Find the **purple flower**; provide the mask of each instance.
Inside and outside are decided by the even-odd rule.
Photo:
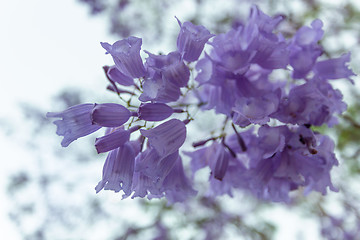
[[[117,127],[122,125],[127,122],[131,115],[130,111],[128,109],[121,105],[113,103],[107,103],[103,104],[95,104],[91,114],[91,119],[93,123],[104,127]]]
[[[290,64],[294,69],[292,77],[298,79],[305,78],[307,74],[311,71],[314,66],[317,59],[322,53],[322,48],[316,43],[322,38],[323,34],[322,26],[324,26],[320,20],[314,20],[311,24],[312,28],[308,27],[303,27],[299,29],[293,39],[292,43],[289,47],[290,53],[289,57],[290,61]]]
[[[135,172],[141,172],[145,175],[151,179],[156,186],[161,186],[165,178],[169,173],[178,159],[179,155],[178,150],[164,157],[160,156],[154,148],[150,148],[143,152],[140,156],[136,164]]]
[[[161,189],[165,192],[165,195],[167,199],[170,203],[180,202],[184,202],[186,200],[191,197],[193,197],[198,193],[192,188],[192,184],[190,181],[186,176],[184,171],[182,161],[180,157],[180,155],[174,165],[174,166],[165,179],[163,185]]]
[[[249,39],[247,37],[241,38],[242,33],[242,28],[236,29],[238,30],[232,29],[224,34],[220,34],[216,36],[210,44],[213,48],[213,50],[210,54],[210,59],[216,64],[216,68],[224,74],[229,76],[239,74],[244,74],[248,69],[251,61],[255,54],[255,52],[251,51],[247,51],[249,46],[254,40],[253,38]]]
[[[345,78],[349,80],[350,82],[354,84],[353,80],[349,77],[356,75],[348,68],[347,64],[350,62],[350,53],[346,53],[348,54],[343,54],[341,57],[322,61],[317,62],[314,68],[314,71],[320,79],[336,79]]]
[[[259,128],[258,132],[259,142],[259,146],[261,150],[261,158],[267,159],[268,158],[279,152],[282,152],[285,146],[285,136],[283,132],[282,131],[282,127],[271,127],[267,125],[263,125],[263,126]]]
[[[214,178],[219,180],[221,181],[224,177],[226,173],[229,164],[230,156],[227,152],[226,152],[224,147],[218,147],[218,148],[215,154],[216,163],[215,164],[214,171],[213,169]]]
[[[106,160],[104,165],[102,179],[98,184],[95,189],[97,193],[103,189],[108,190],[112,190],[116,192],[123,190],[124,192],[123,198],[129,196],[132,191],[131,189],[134,170],[135,158],[135,151],[130,143],[125,143],[124,145],[109,152]]]
[[[157,72],[155,72],[153,76],[150,78],[146,79],[143,85],[143,93],[139,96],[139,100],[143,102],[150,101],[155,102],[166,103],[175,101],[179,99],[181,93],[179,87],[175,85],[170,82],[165,82],[161,74]]]
[[[189,198],[194,196],[197,192],[191,187],[191,183],[185,175],[181,159],[177,152],[176,152],[164,158],[160,161],[157,161],[156,165],[166,171],[156,170],[155,166],[152,167],[152,171],[146,170],[151,176],[146,175],[143,170],[135,171],[133,179],[133,183],[132,188],[134,192],[132,198],[139,197],[143,197],[147,196],[149,200],[150,199],[155,198],[160,198],[166,196],[167,200],[171,203],[179,202],[183,202]],[[161,179],[154,179],[153,171],[157,171],[158,173],[162,173]],[[143,161],[141,156],[136,158],[136,166],[141,165],[140,161]],[[146,154],[154,154],[157,153],[151,150]],[[161,161],[168,161],[165,163],[161,163]],[[172,166],[169,168],[170,164]]]
[[[265,93],[261,96],[259,91],[259,96],[255,97],[239,98],[235,104],[233,111],[238,114],[236,121],[242,120],[238,124],[242,127],[244,127],[251,123],[257,124],[261,124],[261,125],[265,124],[270,120],[269,115],[273,113],[277,110],[279,104],[280,98],[280,91],[276,91],[275,93]]]
[[[167,55],[155,55],[150,53],[146,51],[149,56],[146,60],[146,65],[149,71],[154,71],[160,73],[164,81],[164,84],[170,83],[178,87],[185,87],[189,81],[190,72],[188,68],[184,63],[179,52],[172,52]]]
[[[172,108],[167,105],[163,103],[144,103],[146,104],[141,104],[139,108],[138,109],[138,115],[139,119],[145,120],[148,121],[161,121],[171,116],[174,111]]]
[[[96,138],[95,145],[96,149],[98,153],[107,152],[121,146],[129,140],[130,135],[130,131],[125,130],[121,128],[119,129],[115,129],[109,133],[102,137],[98,138]]]
[[[272,116],[283,122],[302,125],[303,124],[309,124],[317,126],[320,126],[326,122],[331,127],[336,121],[333,115],[335,113],[341,113],[346,110],[346,105],[342,100],[342,96],[339,90],[335,90],[329,83],[315,79],[311,80],[304,84],[293,87],[290,91],[289,96],[282,99],[277,112]]]
[[[280,15],[273,17],[271,17],[267,15],[263,12],[255,5],[253,5],[250,12],[249,21],[250,23],[254,23],[260,30],[265,32],[266,33],[271,33],[282,20],[283,22],[284,17]]]
[[[64,137],[61,143],[62,147],[67,147],[70,143],[81,137],[88,135],[96,131],[102,127],[92,123],[91,117],[91,113],[95,105],[96,104],[81,104],[79,105],[73,106],[66,110],[62,112],[48,112],[46,115],[47,118],[63,118],[60,120],[53,121],[57,128],[56,134],[60,136],[64,136]]]
[[[316,44],[317,44],[318,41],[322,39],[324,32],[322,29],[323,25],[322,21],[318,19],[315,19],[311,24],[311,28],[306,26],[301,27],[296,33],[294,37],[294,41],[296,45],[303,46],[310,46]]]
[[[142,60],[140,56],[140,51],[142,43],[142,39],[136,37],[130,36],[129,38],[118,41],[111,45],[108,43],[101,43],[102,47],[107,50],[107,52],[111,54],[115,63],[116,67],[123,73],[131,77],[136,78],[143,77],[147,74],[143,64]]]
[[[198,60],[199,57],[203,49],[206,42],[214,35],[209,32],[204,26],[199,26],[195,25],[190,22],[184,22],[183,24],[177,19],[180,26],[180,31],[177,40],[177,47],[178,51],[182,54],[184,60],[191,62]]]
[[[124,74],[115,67],[117,66],[113,66],[109,68],[106,73],[109,78],[113,81],[121,85],[125,86],[129,86],[134,85],[134,82],[132,78]]]
[[[185,140],[186,136],[186,129],[185,124],[181,121],[177,119],[172,119],[152,129],[146,130],[141,129],[140,131],[143,136],[148,138],[151,146],[157,151],[160,156],[166,156],[177,151],[181,147]]]
[[[247,181],[245,173],[246,169],[243,164],[239,159],[235,158],[225,149],[224,145],[215,142],[208,147],[204,147],[200,149],[193,152],[185,152],[185,154],[191,157],[191,169],[194,177],[195,172],[202,168],[206,167],[210,167],[211,173],[209,178],[210,184],[210,188],[209,193],[211,196],[215,196],[227,194],[232,197],[232,188],[238,188],[243,187],[247,185]]]
[[[338,162],[335,156],[334,151],[334,143],[329,137],[325,136],[317,135],[318,144],[315,146],[316,150],[316,154],[314,151],[310,152],[305,152],[297,151],[295,157],[296,155],[297,160],[295,164],[298,171],[305,179],[305,183],[307,186],[304,193],[308,193],[313,190],[320,192],[325,195],[327,191],[327,187],[333,191],[339,191],[333,185],[331,181],[330,175],[330,171],[333,166],[337,166]]]

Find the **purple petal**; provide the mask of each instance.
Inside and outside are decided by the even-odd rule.
[[[316,64],[314,70],[318,76],[322,79],[335,79],[346,78],[354,84],[353,80],[349,78],[355,75],[347,66],[350,61],[350,53],[346,53],[348,54],[343,54],[340,58],[336,58],[318,62]]]
[[[149,101],[166,103],[175,101],[179,98],[181,93],[180,91],[180,87],[177,86],[169,82],[164,81],[164,80],[161,75],[162,74],[156,73],[152,78],[146,79],[144,84],[143,85],[143,93],[140,95],[139,100],[143,102]]]
[[[226,173],[229,163],[229,158],[230,156],[226,153],[224,148],[223,146],[219,146],[215,155],[216,162],[214,170],[214,178],[219,180],[221,181],[224,177]]]
[[[185,140],[186,136],[186,129],[185,124],[181,121],[177,119],[172,119],[152,129],[148,130],[140,130],[142,135],[148,138],[151,146],[155,148],[160,156],[166,156],[177,151],[181,147]]]
[[[152,179],[153,183],[157,185],[162,185],[163,180],[168,174],[170,172],[179,156],[178,151],[175,152],[164,157],[159,156],[159,155],[155,149],[149,149],[144,152],[137,162],[135,170],[141,172],[145,175]]]
[[[88,135],[96,131],[101,128],[101,126],[93,125],[91,119],[91,112],[96,104],[82,104],[73,106],[66,110],[62,112],[50,112],[46,114],[46,117],[51,118],[62,118],[62,120],[57,120],[53,122],[57,127],[57,135],[64,137],[61,143],[62,147],[67,147],[70,143],[81,137]]]
[[[134,82],[132,78],[126,75],[121,72],[114,66],[113,66],[109,68],[107,72],[108,77],[113,81],[118,83],[121,85],[126,86],[130,86],[134,85]]]
[[[185,173],[183,168],[182,161],[180,157],[178,157],[173,168],[165,179],[164,182],[162,189],[165,191],[165,195],[169,202],[173,203],[176,202],[183,202],[189,198],[194,196],[198,193],[192,188],[190,180],[185,176]]]
[[[126,142],[128,141],[130,136],[130,132],[123,129],[118,129],[100,138],[96,138],[95,145],[96,149],[98,153],[106,152],[112,150],[121,146]]]
[[[188,82],[190,74],[189,68],[185,65],[179,52],[172,52],[167,55],[155,55],[148,52],[146,53],[150,56],[146,60],[146,64],[148,68],[150,68],[154,71],[159,72],[167,83],[171,83],[179,87],[185,87]]]
[[[103,104],[96,104],[92,111],[91,118],[92,118],[92,122],[101,126],[108,127],[117,127],[122,125],[127,122],[131,115],[130,111],[128,109],[121,105],[112,103],[107,103]]]
[[[143,64],[142,60],[140,56],[140,52],[142,41],[140,38],[130,36],[129,38],[118,41],[111,45],[107,43],[101,43],[102,47],[107,50],[107,52],[111,54],[115,63],[116,67],[122,72],[131,77],[137,78],[138,77],[143,77],[147,74]]]
[[[138,115],[139,119],[145,120],[148,121],[161,121],[171,116],[174,110],[170,107],[167,105],[163,103],[147,103],[141,105],[138,110]]]
[[[113,150],[109,153],[104,165],[103,171],[103,175],[102,179],[96,187],[95,189],[97,193],[104,188],[104,190],[112,190],[116,192],[123,190],[125,194],[123,197],[129,196],[131,193],[131,188],[134,170],[135,156],[134,151],[129,143],[125,143],[123,146]]]
[[[203,49],[206,42],[214,35],[209,32],[204,26],[199,26],[195,25],[190,22],[184,22],[183,24],[177,19],[179,24],[181,28],[177,40],[177,47],[179,52],[183,54],[184,60],[191,62],[196,61],[199,57]]]

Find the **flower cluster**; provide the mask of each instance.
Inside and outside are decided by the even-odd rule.
[[[95,146],[98,153],[108,152],[103,171],[102,179],[95,188],[97,193],[102,190],[123,191],[123,196],[157,198],[165,197],[171,202],[181,202],[196,194],[191,181],[185,174],[180,150],[186,139],[186,125],[196,121],[195,115],[188,109],[199,108],[204,111],[212,109],[220,116],[226,116],[225,125],[219,124],[219,134],[193,144],[195,151],[185,151],[185,155],[191,158],[191,169],[194,175],[201,168],[210,168],[210,194],[214,196],[226,194],[231,196],[234,189],[243,189],[262,199],[273,201],[289,201],[289,192],[304,187],[306,192],[316,191],[326,194],[327,188],[337,191],[331,182],[330,170],[339,163],[334,154],[334,144],[330,138],[313,131],[311,126],[332,125],[338,123],[334,114],[341,114],[346,108],[340,91],[333,88],[330,80],[345,78],[350,80],[354,73],[346,66],[350,60],[349,53],[333,59],[321,59],[323,51],[318,43],[323,35],[321,20],[314,20],[309,27],[301,27],[292,38],[286,39],[276,28],[283,20],[283,16],[269,17],[254,6],[247,21],[223,34],[213,35],[205,27],[178,21],[180,28],[177,40],[177,50],[164,55],[158,55],[145,51],[148,56],[144,63],[140,55],[142,40],[134,36],[111,44],[101,43],[102,47],[112,56],[115,66],[103,67],[110,84],[108,88],[119,95],[127,107],[117,103],[81,104],[58,113],[48,113],[47,117],[61,118],[53,122],[57,125],[57,134],[63,136],[62,146],[66,147],[73,141],[105,127],[105,136],[96,139]],[[276,74],[280,70],[286,74],[286,79]],[[202,55],[205,44],[210,49]],[[129,100],[124,100],[124,95],[130,95]]]

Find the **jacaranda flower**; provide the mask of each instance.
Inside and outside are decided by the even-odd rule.
[[[88,135],[96,131],[102,127],[92,123],[91,114],[95,105],[96,104],[81,104],[72,107],[62,112],[50,112],[46,114],[46,117],[51,118],[61,118],[61,120],[55,120],[54,123],[57,127],[56,133],[60,136],[64,136],[64,137],[61,143],[62,147],[67,147],[70,143],[81,137]]]
[[[190,22],[186,22],[182,23],[177,19],[180,26],[180,31],[177,40],[177,47],[178,51],[182,54],[184,60],[191,62],[198,60],[199,57],[203,49],[206,42],[214,35],[209,32],[204,26],[196,26]]]
[[[140,52],[142,41],[140,38],[130,36],[129,38],[115,42],[112,46],[108,43],[101,43],[102,47],[107,50],[107,52],[111,54],[115,63],[116,67],[124,74],[134,78],[144,77],[146,75],[146,71],[144,67],[140,56]]]
[[[180,31],[177,40],[177,49],[165,55],[156,55],[146,51],[148,55],[144,65],[140,53],[142,42],[141,38],[131,37],[118,41],[111,45],[107,43],[101,44],[113,58],[115,66],[103,67],[111,84],[108,89],[116,93],[124,105],[113,103],[77,105],[59,113],[48,113],[47,117],[56,118],[57,134],[63,136],[62,146],[67,146],[76,139],[87,135],[103,127],[107,127],[104,136],[96,138],[95,147],[98,153],[108,152],[103,169],[102,179],[95,188],[97,192],[103,190],[124,191],[123,198],[129,197],[166,198],[170,203],[183,202],[196,194],[191,181],[186,177],[182,157],[184,153],[182,149],[187,136],[186,124],[192,124],[197,118],[197,111],[213,110],[219,117],[209,129],[207,122],[203,128],[210,131],[191,145],[197,150],[184,152],[191,159],[190,166],[193,178],[197,170],[208,168],[208,196],[214,197],[226,194],[232,197],[234,190],[240,189],[261,199],[277,202],[290,202],[290,192],[302,188],[305,194],[314,191],[326,194],[327,190],[337,191],[332,182],[330,172],[338,163],[334,153],[334,143],[330,138],[312,130],[312,126],[333,125],[337,123],[336,115],[344,112],[347,106],[342,99],[342,93],[330,84],[333,79],[345,78],[353,82],[351,78],[354,74],[348,67],[350,60],[350,52],[338,58],[319,60],[324,51],[319,43],[324,34],[322,20],[314,20],[310,26],[301,27],[290,39],[276,27],[286,18],[282,16],[269,17],[254,5],[247,20],[224,33],[216,35],[211,34],[205,27],[179,21]],[[209,50],[200,57],[205,45],[209,41]],[[285,74],[277,74],[279,70]],[[239,130],[248,126],[247,130]]]

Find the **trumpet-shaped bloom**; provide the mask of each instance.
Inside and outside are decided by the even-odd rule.
[[[186,136],[186,129],[185,124],[181,121],[177,119],[172,119],[152,129],[146,130],[140,130],[141,134],[149,139],[150,145],[157,151],[160,156],[166,156],[178,150],[183,144],[185,140]]]
[[[314,68],[314,70],[317,75],[320,79],[334,79],[347,78],[350,82],[354,83],[352,79],[350,79],[351,76],[355,76],[355,74],[347,66],[350,61],[350,53],[346,53],[348,54],[343,54],[341,57],[322,61],[317,62]]]
[[[124,74],[115,67],[117,66],[113,66],[109,68],[108,69],[106,73],[109,78],[113,81],[121,85],[126,86],[130,86],[134,84],[134,82],[132,78]]]
[[[54,123],[57,127],[56,133],[60,136],[64,136],[64,137],[61,143],[62,147],[67,147],[70,143],[81,137],[88,135],[96,131],[102,127],[92,123],[91,117],[91,113],[95,105],[96,104],[81,104],[79,105],[73,106],[66,110],[62,112],[50,112],[46,114],[46,117],[51,118],[63,118],[60,120],[55,120]]]
[[[130,195],[132,191],[131,189],[133,176],[134,172],[135,156],[135,151],[130,143],[125,143],[124,145],[109,152],[109,153],[105,162],[103,170],[102,179],[95,188],[97,193],[103,189],[106,190],[112,190],[116,192],[123,190],[125,194],[122,197],[126,197]]]
[[[108,43],[101,43],[102,47],[112,56],[116,66],[121,72],[131,77],[136,78],[143,77],[147,74],[143,64],[140,54],[141,47],[143,39],[131,36],[129,38],[121,40],[116,42],[112,45]]]
[[[96,138],[95,145],[96,149],[98,153],[107,152],[121,146],[128,141],[129,141],[130,133],[129,131],[122,129],[116,129],[102,137],[98,138]]]
[[[214,35],[209,32],[204,26],[199,26],[195,25],[190,22],[186,22],[182,23],[177,19],[180,27],[180,31],[177,40],[177,47],[178,51],[182,54],[184,60],[191,62],[198,60],[200,55],[203,50],[205,43]]]

